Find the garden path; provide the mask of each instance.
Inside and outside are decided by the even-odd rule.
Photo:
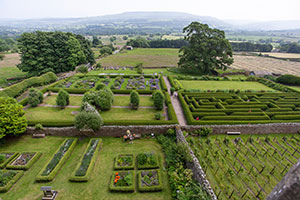
[[[172,96],[171,97],[171,101],[173,106],[178,119],[178,121],[181,126],[185,126],[187,125],[183,110],[179,101],[178,97]],[[168,93],[170,94],[170,91],[171,85],[167,77],[165,76],[163,76],[163,78],[165,82],[168,89]]]

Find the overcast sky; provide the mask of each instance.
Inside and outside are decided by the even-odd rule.
[[[299,10],[300,4],[300,0],[286,0],[282,1],[278,0],[150,0],[146,1],[142,0],[0,0],[0,18],[17,18],[19,19],[40,18],[53,17],[51,18],[64,17],[76,17],[99,16],[109,14],[114,14],[133,11],[176,11],[189,13],[197,15],[216,17],[220,19],[261,20],[259,21],[274,20],[300,20],[300,14]]]

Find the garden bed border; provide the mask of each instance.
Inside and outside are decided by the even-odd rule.
[[[2,152],[0,152],[2,154],[9,153],[13,153],[13,155],[2,163],[0,165],[0,169],[4,169],[11,160],[12,160],[17,156],[18,156],[19,153],[17,152],[13,152],[7,151],[9,152],[4,151]]]
[[[147,170],[139,170],[137,175],[138,177],[137,176],[138,186],[138,191],[141,192],[157,192],[162,191],[163,188],[162,183],[162,179],[161,170],[159,169],[149,169]],[[149,186],[143,187],[141,184],[141,173],[144,171],[157,171],[157,173],[159,184],[154,186]]]
[[[4,170],[7,171],[14,171],[18,173],[4,186],[0,187],[0,193],[4,193],[10,190],[11,187],[24,175],[24,172],[23,171],[9,170]]]
[[[132,186],[124,186],[114,187],[114,180],[115,174],[116,172],[113,172],[111,176],[111,179],[109,187],[110,192],[126,192],[130,193],[135,191],[136,181],[136,174],[134,170],[130,170],[122,171],[118,170],[120,171],[116,171],[119,172],[132,172],[133,178],[133,182]]]
[[[35,152],[23,151],[25,152],[20,152],[18,156],[17,156],[8,163],[6,167],[7,169],[22,170],[27,170],[41,157],[42,153],[40,152]],[[15,160],[24,153],[35,153],[35,154],[29,161],[26,165],[12,165]]]

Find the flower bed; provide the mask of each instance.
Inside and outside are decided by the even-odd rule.
[[[46,181],[44,182],[52,181],[60,168],[70,155],[74,148],[78,140],[79,139],[72,139],[68,138],[70,139],[66,139],[57,151],[50,162],[43,168],[36,178],[36,181]]]
[[[120,172],[115,172],[112,174],[111,183],[109,188],[111,192],[134,192],[135,190],[135,172],[133,171],[118,171]]]
[[[23,171],[16,171],[0,170],[0,193],[3,193],[8,191],[21,177],[24,173]]]
[[[12,152],[1,152],[0,154],[4,154],[6,159],[1,163],[0,161],[0,168],[5,168],[8,163],[18,155],[18,153]]]
[[[72,181],[77,182],[87,182],[89,178],[90,174],[92,170],[98,155],[101,144],[102,146],[102,141],[101,139],[97,139],[93,138],[95,139],[90,139],[89,143],[87,146],[85,153],[81,159],[81,161],[74,172],[73,171],[72,177],[68,180]]]
[[[148,192],[161,191],[162,189],[162,181],[161,174],[159,170],[144,170],[138,172],[138,190],[141,192]]]
[[[140,153],[136,156],[136,160],[138,169],[152,169],[159,168],[158,160],[158,156],[153,153]]]
[[[115,158],[115,160],[114,169],[117,170],[127,170],[134,169],[134,158],[133,154],[121,154],[119,155]]]
[[[23,152],[9,163],[6,167],[8,169],[16,169],[27,170],[40,158],[41,154],[40,152],[36,153],[37,152]]]

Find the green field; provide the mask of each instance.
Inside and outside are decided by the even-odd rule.
[[[220,200],[239,199],[264,199],[272,191],[275,186],[283,177],[290,167],[294,165],[300,157],[299,149],[300,149],[299,143],[300,139],[298,135],[272,135],[262,136],[252,135],[230,136],[210,136],[207,138],[192,137],[186,138],[199,160],[202,167],[206,173],[208,179],[214,191]],[[239,138],[240,142],[235,141]]]
[[[113,55],[104,58],[100,60],[100,63],[104,66],[134,66],[139,63],[143,63],[144,68],[145,67],[173,67],[177,66],[178,58],[178,49],[167,49],[169,48],[161,49],[140,48],[138,49],[134,49],[130,51],[126,51]]]
[[[64,137],[58,137],[48,136],[43,139],[33,139],[28,134],[20,137],[7,140],[6,144],[0,146],[0,151],[37,151],[43,153],[42,157],[38,160],[12,188],[9,192],[0,194],[0,197],[5,200],[8,199],[15,200],[19,199],[26,200],[38,200],[42,198],[42,191],[39,190],[43,186],[52,186],[52,189],[57,190],[58,192],[57,200],[82,200],[99,199],[122,200],[142,200],[146,199],[157,200],[166,200],[171,199],[170,190],[168,183],[168,176],[166,171],[162,171],[163,187],[163,192],[147,193],[143,193],[135,192],[124,195],[124,193],[112,193],[108,191],[111,175],[113,171],[114,159],[117,155],[125,152],[136,154],[142,152],[153,152],[159,155],[161,159],[159,163],[161,169],[163,168],[164,158],[160,145],[153,139],[142,139],[134,141],[133,144],[123,142],[118,138],[102,138],[103,142],[103,146],[101,150],[98,158],[95,163],[95,166],[91,174],[91,179],[86,183],[79,183],[69,182],[68,180],[76,167],[88,143],[89,139],[90,138],[80,139],[70,157],[62,167],[53,181],[49,183],[35,183],[35,177],[52,157],[57,149],[64,140]]]
[[[274,91],[274,90],[260,83],[256,82],[252,82],[230,81],[196,81],[184,80],[180,80],[180,82],[182,85],[184,89],[191,89],[210,90],[221,90],[238,89],[242,91],[245,90],[257,90]]]

